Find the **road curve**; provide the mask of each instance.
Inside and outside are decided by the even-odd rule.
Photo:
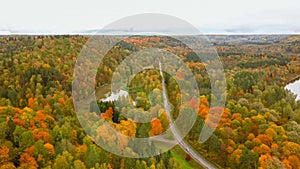
[[[170,124],[170,128],[172,132],[180,147],[188,154],[197,162],[203,166],[204,168],[211,169],[217,169],[217,167],[212,164],[207,160],[203,157],[199,155],[190,147],[190,145],[183,140],[175,128],[173,124],[172,119],[170,113],[170,105],[168,101],[166,90],[163,73],[162,70],[161,66],[161,62],[159,62],[160,76],[161,74],[162,80],[163,98],[164,104],[164,108],[166,112],[169,119]]]

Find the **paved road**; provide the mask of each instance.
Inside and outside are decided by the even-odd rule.
[[[216,169],[217,167],[212,164],[207,160],[194,151],[181,137],[174,126],[172,120],[170,113],[170,104],[169,104],[166,92],[164,77],[162,72],[161,63],[159,62],[160,75],[162,76],[162,84],[163,94],[164,108],[168,116],[170,124],[170,128],[175,138],[179,144],[182,149],[188,154],[196,161],[200,164],[205,168],[210,169]]]

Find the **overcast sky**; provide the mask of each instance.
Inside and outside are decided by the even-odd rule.
[[[123,17],[143,13],[159,13],[173,15],[189,22],[198,28],[202,33],[300,33],[300,0],[204,0],[130,0],[84,0],[80,1],[70,0],[9,0],[5,1],[1,0],[0,21],[0,31],[4,32],[6,30],[22,32],[46,32],[69,33],[93,29],[99,29],[112,22]]]

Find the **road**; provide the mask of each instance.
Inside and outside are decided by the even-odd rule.
[[[166,89],[165,85],[164,78],[161,66],[161,62],[159,62],[160,76],[161,74],[162,80],[162,86],[163,94],[164,108],[168,116],[168,117],[170,124],[170,128],[172,132],[180,147],[196,161],[200,164],[205,168],[210,169],[216,169],[217,167],[212,164],[207,160],[201,156],[190,147],[183,139],[177,131],[173,124],[172,119],[170,113],[170,105],[167,96]]]

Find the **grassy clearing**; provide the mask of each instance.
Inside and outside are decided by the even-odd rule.
[[[192,159],[190,161],[186,161],[185,158],[186,154],[178,145],[174,147],[171,151],[172,156],[178,160],[183,166],[184,169],[202,169],[203,167],[197,163],[197,162]]]

